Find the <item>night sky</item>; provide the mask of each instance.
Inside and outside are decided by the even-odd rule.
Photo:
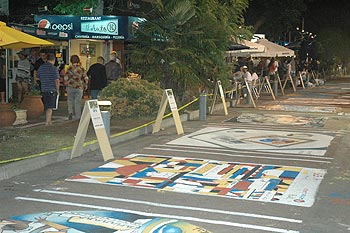
[[[350,0],[315,0],[313,1],[307,1],[307,10],[304,16],[305,30],[312,32],[317,33],[324,28],[334,28],[339,29],[345,32],[350,32]]]

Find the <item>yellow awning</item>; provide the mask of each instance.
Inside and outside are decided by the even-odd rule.
[[[36,37],[23,32],[17,30],[10,27],[6,26],[6,23],[0,21],[0,47],[4,49],[17,49],[35,47],[46,46],[50,46],[54,44],[50,42]]]

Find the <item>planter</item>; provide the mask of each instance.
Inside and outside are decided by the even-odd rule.
[[[12,126],[16,119],[16,114],[14,110],[13,109],[12,110],[13,106],[12,104],[0,104],[0,127],[7,127]]]
[[[43,102],[42,104],[41,96],[36,96],[26,95],[23,100],[21,104],[20,103],[20,108],[23,109],[27,110],[27,117],[29,120],[39,118],[42,113],[43,113],[44,109]]]
[[[16,119],[14,123],[13,124],[13,125],[26,124],[28,122],[27,119],[27,110],[18,109],[16,110],[15,111],[16,115]]]

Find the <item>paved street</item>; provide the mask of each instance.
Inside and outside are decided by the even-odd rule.
[[[101,152],[91,152],[75,159],[62,162],[0,182],[0,219],[8,219],[0,222],[0,230],[4,225],[3,232],[33,232],[24,224],[15,224],[9,219],[38,223],[30,225],[34,229],[47,225],[52,232],[65,232],[70,227],[77,227],[82,232],[131,232],[139,226],[146,232],[181,232],[173,229],[188,229],[183,232],[215,232],[219,233],[246,232],[350,232],[350,165],[349,161],[350,139],[350,83],[345,79],[324,86],[298,91],[272,101],[259,102],[256,109],[243,106],[230,108],[227,117],[219,110],[205,121],[188,121],[183,123],[185,134],[178,136],[174,127],[165,129],[156,134],[142,136],[126,142],[112,145],[115,161],[103,162]],[[52,219],[60,221],[53,224]],[[147,219],[153,219],[152,225]]]

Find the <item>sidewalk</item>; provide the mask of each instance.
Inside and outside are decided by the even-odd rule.
[[[285,111],[304,113],[311,112],[314,114],[338,116],[348,118],[350,110],[350,100],[348,99],[350,86],[349,80],[345,79],[331,81],[324,86],[315,87],[307,89],[298,88],[297,92],[293,93],[290,88],[284,97],[280,93],[275,102],[266,92],[257,102],[257,109],[243,103],[235,107],[229,107],[229,115],[224,117],[223,105],[218,101],[213,115],[208,115],[206,121],[198,121],[199,116],[199,112],[195,111],[181,116],[182,122],[193,120],[200,124],[205,124],[222,122],[228,119],[241,114],[242,112],[259,113],[281,113],[286,114]],[[7,179],[32,170],[39,169],[50,164],[70,159],[71,147],[60,150],[50,152],[40,156],[36,157],[14,162],[0,166],[0,180]],[[133,129],[129,132],[122,133],[111,138],[111,146],[114,147],[119,143],[127,141],[140,136],[149,134],[152,130],[152,125]],[[64,122],[68,121],[66,101],[60,101],[58,110],[53,113],[55,123]],[[341,130],[349,130],[350,126],[338,124],[341,121],[334,121],[330,120],[327,125],[330,129]],[[83,149],[83,154],[95,151],[99,151],[99,146],[96,141],[86,145]],[[173,128],[174,124],[172,117],[162,121],[162,128],[167,128],[176,134],[176,130]],[[36,127],[44,124],[44,115],[39,120],[31,122],[28,125],[15,127]],[[349,85],[347,87],[342,81],[346,81]]]

